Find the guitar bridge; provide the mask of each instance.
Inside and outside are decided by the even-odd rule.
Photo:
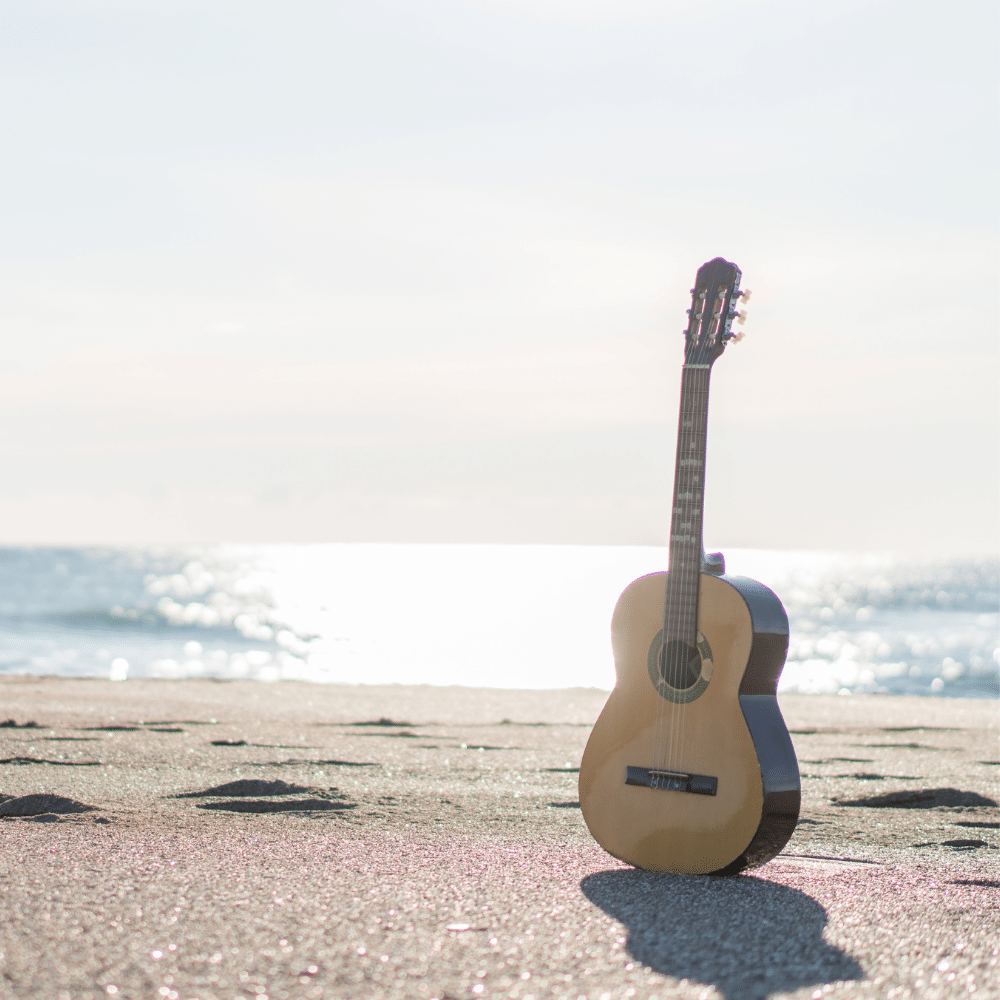
[[[627,766],[625,784],[635,785],[664,790],[672,790],[694,794],[715,796],[717,792],[718,779],[714,777],[660,769]]]

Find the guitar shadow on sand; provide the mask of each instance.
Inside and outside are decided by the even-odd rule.
[[[841,980],[864,979],[863,969],[848,954],[828,944],[822,936],[828,918],[823,907],[804,892],[755,877],[720,878],[663,874],[621,869],[596,873],[583,879],[580,886],[588,899],[628,929],[627,950],[635,960],[665,975],[714,987],[725,1000],[761,1000],[771,994]]]

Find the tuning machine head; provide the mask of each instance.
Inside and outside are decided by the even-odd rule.
[[[737,304],[745,304],[753,293],[748,289],[733,297],[730,309],[730,314],[737,326],[741,327],[745,324],[747,317],[747,309],[737,309]],[[745,336],[745,331],[741,330],[731,332],[728,338],[728,342],[739,343]]]
[[[692,294],[691,307],[688,313],[688,328],[685,332],[685,364],[700,367],[710,367],[723,352],[727,342],[732,336],[731,327],[737,312],[735,305],[741,274],[739,268],[733,263],[718,257],[705,263],[698,271]]]

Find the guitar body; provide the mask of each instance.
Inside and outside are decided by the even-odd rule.
[[[774,694],[788,645],[788,620],[780,601],[767,587],[748,579],[700,575],[697,610],[701,674],[697,683],[683,691],[669,688],[659,670],[667,573],[656,573],[636,579],[620,596],[612,617],[612,643],[618,681],[591,733],[580,768],[579,795],[583,815],[593,836],[608,853],[645,870],[669,872],[729,874],[762,864],[779,853],[796,826],[801,794],[796,757]],[[650,785],[632,781],[637,770],[656,768]],[[691,776],[695,792],[671,786],[684,782],[677,774]],[[714,793],[705,791],[711,778],[717,781]]]

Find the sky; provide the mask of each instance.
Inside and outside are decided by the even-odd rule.
[[[716,255],[737,262],[752,293],[744,342],[729,347],[712,371],[705,523],[706,546],[993,554],[998,541],[998,14],[994,2],[578,0],[289,0],[281,4],[242,0],[5,0],[0,18],[0,544],[385,541],[659,544],[667,540],[685,311],[697,266]]]

